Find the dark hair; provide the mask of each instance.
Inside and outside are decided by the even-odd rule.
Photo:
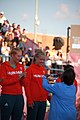
[[[61,59],[62,57],[62,52],[61,54],[58,50],[57,55],[58,57],[60,54]]]
[[[64,83],[68,85],[72,85],[75,79],[75,74],[73,66],[69,65],[66,65],[64,69],[64,72],[62,78]]]
[[[45,50],[49,50],[50,49],[48,45],[47,47],[46,45]]]
[[[63,65],[64,69],[64,71],[68,69],[69,68],[75,69],[74,68],[72,65],[68,64],[67,65]]]

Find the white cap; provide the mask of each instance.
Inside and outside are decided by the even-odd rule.
[[[28,48],[28,50],[32,51],[32,48]]]
[[[50,52],[50,50],[46,50],[46,52]]]
[[[58,50],[58,51],[62,53],[62,50]]]
[[[0,39],[2,39],[2,36],[0,36]]]
[[[0,12],[0,14],[4,15],[4,12]]]

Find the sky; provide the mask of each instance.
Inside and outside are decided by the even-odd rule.
[[[67,27],[71,26],[72,25],[80,25],[80,0],[38,0],[38,19],[40,23],[38,26],[38,33],[54,35],[62,36],[66,36],[67,34]],[[34,33],[34,26],[35,10],[35,1],[37,0],[0,0],[0,11],[3,11],[5,13],[5,17],[8,19],[11,24],[13,23],[20,24],[22,29],[23,28],[24,28],[28,31],[26,32]]]

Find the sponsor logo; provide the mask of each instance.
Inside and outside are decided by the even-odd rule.
[[[11,71],[10,73],[10,71],[6,73],[9,75],[20,74],[23,72],[21,71]]]
[[[34,74],[33,76],[37,78],[41,78],[45,75]]]
[[[20,70],[22,70],[22,67],[20,67]]]
[[[8,103],[5,103],[4,106],[8,106]]]

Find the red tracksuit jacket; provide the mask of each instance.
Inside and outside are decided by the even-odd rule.
[[[22,83],[24,86],[25,82],[25,79],[21,80],[18,80],[18,75],[22,73],[23,71],[24,73],[24,68],[22,64],[18,63],[16,67],[16,68],[11,67],[9,63],[10,62],[6,62],[2,63],[2,65],[0,67],[0,78],[1,78],[5,79],[1,82],[0,81],[0,85],[2,85],[2,94],[6,94],[17,95],[22,94]]]
[[[31,104],[35,101],[46,101],[48,94],[48,92],[47,91],[43,89],[42,84],[42,76],[46,74],[47,72],[44,67],[34,64],[29,65],[31,66],[26,70],[26,83],[27,81],[26,86],[26,90],[27,96],[28,104]]]

